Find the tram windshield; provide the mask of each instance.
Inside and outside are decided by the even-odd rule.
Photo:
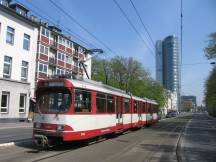
[[[71,95],[69,91],[67,90],[54,90],[52,91],[42,91],[37,97],[37,105],[36,112],[42,113],[47,112],[67,112],[69,109],[71,105]]]

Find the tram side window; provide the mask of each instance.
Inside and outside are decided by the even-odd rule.
[[[143,102],[142,105],[142,112],[145,113],[146,112],[145,108],[145,104],[147,103]]]
[[[100,113],[106,112],[106,95],[101,93],[97,93],[96,98],[96,111]]]
[[[75,91],[75,95],[74,110],[76,112],[90,112],[92,111],[91,102],[92,101],[91,97],[91,93],[92,92],[83,90],[77,89]]]
[[[151,105],[152,104],[148,103],[148,113],[152,112],[151,111]]]
[[[129,99],[125,98],[124,99],[124,111],[125,113],[129,113],[130,111],[130,104]]]
[[[134,113],[137,113],[138,107],[138,102],[136,101],[135,100],[133,105],[134,107]]]
[[[109,96],[108,94],[107,99],[107,112],[111,113],[115,112],[114,103],[114,97],[113,96]]]

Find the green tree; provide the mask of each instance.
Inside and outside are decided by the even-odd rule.
[[[207,110],[211,115],[216,116],[216,65],[211,72],[207,80],[206,79],[205,90],[205,101],[207,109]],[[207,58],[208,59],[213,60],[211,59],[216,59],[216,32],[213,33],[209,35],[210,39],[209,40],[208,45],[205,49],[205,55]]]
[[[205,99],[207,110],[211,115],[216,116],[216,66],[211,72],[209,77],[206,82],[205,88],[206,90],[205,95]]]
[[[130,57],[117,56],[109,60],[105,60],[98,58],[93,59],[92,68],[92,79],[94,80],[101,81],[105,84],[107,84],[117,88],[119,88],[126,91],[126,92],[130,92],[134,95],[142,97],[145,97],[156,100],[159,104],[160,106],[164,106],[166,101],[166,93],[162,86],[157,82],[153,80],[150,76],[150,74],[142,65],[139,61],[135,60],[131,57]]]
[[[216,32],[212,33],[209,35],[210,40],[209,38],[208,45],[205,49],[205,56],[209,59],[215,59],[216,57]]]

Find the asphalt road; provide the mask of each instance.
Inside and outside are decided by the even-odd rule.
[[[184,129],[186,125],[191,118],[191,116],[185,116],[183,117],[175,118],[162,121],[152,126],[153,127],[144,128],[134,131],[127,132],[120,136],[110,137],[99,142],[93,144],[87,145],[83,142],[75,143],[66,143],[55,148],[51,150],[45,151],[41,151],[34,147],[34,145],[30,143],[22,144],[11,147],[6,147],[0,148],[0,161],[20,162],[31,161],[51,161],[53,162],[58,161],[92,162],[116,162],[114,161],[123,162],[129,162],[158,161],[166,161],[171,162],[178,161],[179,158],[175,155],[178,151],[177,146],[178,141],[181,133]]]
[[[187,125],[184,133],[181,139],[181,151],[182,161],[195,162],[215,162],[216,160],[216,119],[214,119],[210,118],[207,114],[202,114],[196,113],[198,114],[194,114],[192,119]]]
[[[0,130],[0,144],[5,143],[16,141],[23,140],[28,138],[32,138],[32,123],[1,123]]]

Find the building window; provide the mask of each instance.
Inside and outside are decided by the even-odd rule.
[[[92,111],[91,98],[91,92],[89,91],[85,91],[80,89],[76,89],[75,92],[74,110],[76,112],[90,112]]]
[[[46,73],[47,73],[47,65],[45,64],[39,63],[39,72]]]
[[[4,61],[3,76],[5,78],[11,78],[11,72],[12,62],[12,58],[7,56],[4,57]]]
[[[65,70],[57,68],[56,70],[56,74],[59,75],[64,75],[65,74]]]
[[[23,81],[27,81],[28,77],[28,62],[24,61],[22,61],[21,72],[21,80]]]
[[[26,34],[24,34],[23,45],[23,49],[28,50],[30,49],[30,36]]]
[[[58,53],[58,60],[64,61],[65,57],[66,56],[62,53]]]
[[[74,47],[73,46],[73,44],[74,43],[70,42],[70,48]]]
[[[114,97],[113,96],[109,96],[108,94],[107,99],[107,112],[111,113],[115,112],[115,111]]]
[[[60,35],[59,40],[59,44],[62,44],[63,40],[61,39],[63,39]]]
[[[1,97],[1,108],[0,113],[8,113],[9,103],[9,94],[11,93],[7,92],[4,92],[3,90]]]
[[[44,46],[45,45],[40,45],[40,53],[48,55],[48,49],[49,51],[48,47]]]
[[[41,34],[44,36],[49,37],[49,30],[45,29],[47,28],[42,27]]]
[[[63,37],[62,41],[62,45],[65,45],[65,39]]]
[[[68,56],[66,56],[66,63],[71,64],[72,64],[72,57]]]
[[[129,113],[130,111],[130,100],[126,98],[124,98],[124,111],[125,113]]]
[[[98,113],[102,113],[106,112],[106,95],[101,93],[97,93],[96,98],[96,110]]]
[[[24,94],[20,94],[20,98],[19,107],[19,113],[25,113],[26,105],[26,96],[28,95]]]
[[[7,29],[6,43],[12,44],[13,46],[14,42],[14,36],[15,30],[12,28],[8,26]]]
[[[70,46],[70,42],[71,41],[67,40],[67,48],[71,47]]]
[[[78,67],[79,63],[78,64],[78,60],[74,60],[74,66]]]
[[[6,6],[8,6],[8,0],[0,0],[0,4]]]
[[[24,10],[20,8],[16,7],[16,12],[21,15],[23,16],[27,16],[27,12]]]

